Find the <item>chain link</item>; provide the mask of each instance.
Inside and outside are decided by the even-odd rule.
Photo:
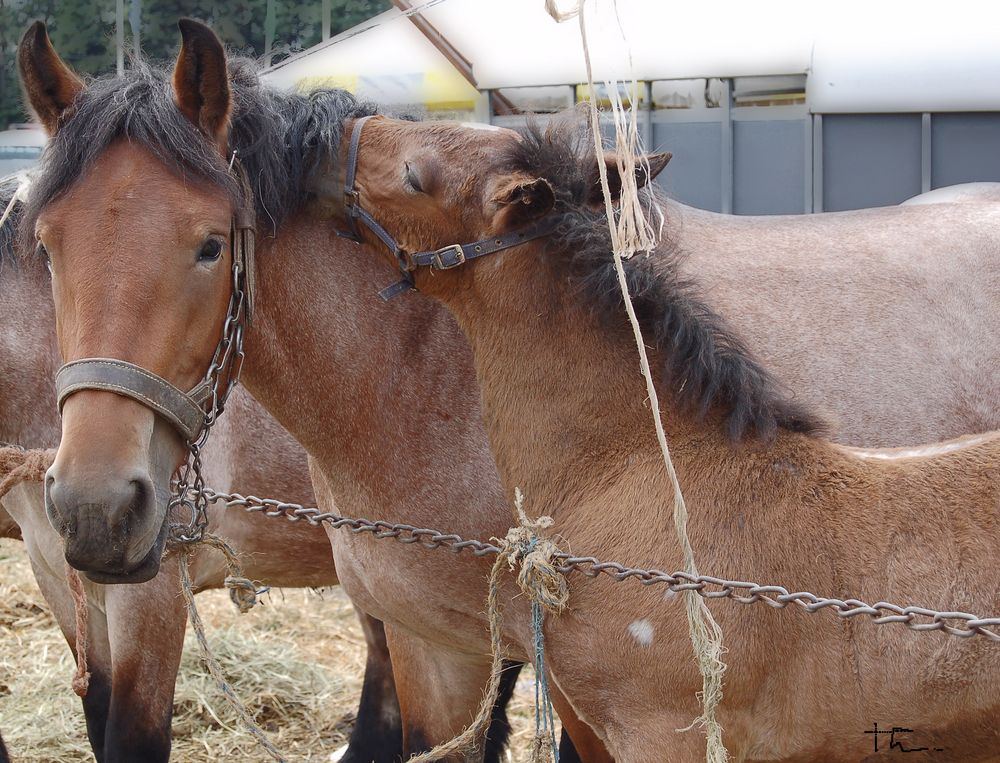
[[[643,585],[663,585],[673,592],[693,591],[707,599],[729,599],[741,604],[763,603],[775,609],[783,609],[793,602],[811,614],[828,608],[841,618],[867,617],[876,625],[899,623],[916,632],[937,631],[961,638],[982,636],[994,642],[1000,642],[1000,617],[984,618],[965,612],[939,611],[913,606],[902,606],[882,601],[872,604],[856,599],[824,598],[809,592],[791,592],[782,586],[723,579],[705,575],[694,576],[684,571],[668,573],[659,570],[629,567],[615,562],[605,562],[593,557],[580,557],[558,552],[553,559],[562,575],[576,572],[591,577],[606,575],[619,582],[634,578]],[[347,529],[355,533],[370,533],[377,538],[391,538],[406,544],[418,543],[428,548],[448,548],[457,553],[468,550],[475,556],[497,555],[502,549],[494,544],[406,524],[347,517],[298,504],[236,493],[223,493],[205,487],[204,494],[209,503],[223,503],[228,508],[238,508],[272,517],[284,517],[292,522],[304,520],[315,526],[326,524],[338,529]]]
[[[246,275],[243,270],[244,264],[234,256],[232,272],[232,291],[222,334],[205,377],[211,389],[202,429],[196,440],[187,442],[188,457],[172,484],[172,492],[168,504],[168,516],[175,518],[170,528],[170,543],[175,544],[194,544],[202,539],[207,523],[208,492],[202,476],[201,454],[215,423],[224,410],[229,397],[239,380],[244,360],[243,333],[246,320],[247,300],[245,285]],[[187,522],[175,517],[179,514],[187,517]]]

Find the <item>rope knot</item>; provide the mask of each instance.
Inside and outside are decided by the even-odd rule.
[[[250,579],[236,575],[228,575],[224,581],[224,585],[228,589],[230,598],[241,614],[247,614],[258,602],[258,596],[270,589],[266,588],[259,589]]]
[[[235,550],[224,540],[218,536],[205,531],[199,539],[186,544],[182,547],[184,555],[191,554],[194,545],[203,544],[219,551],[224,557],[228,572],[224,580],[224,584],[228,591],[231,600],[241,614],[246,614],[259,602],[258,597],[269,590],[267,587],[260,588],[251,580],[244,576],[242,566]]]
[[[529,519],[523,511],[523,496],[518,488],[515,493],[515,504],[520,524],[510,529],[505,539],[501,541],[501,556],[505,558],[511,571],[518,565],[517,582],[522,591],[533,601],[544,607],[546,611],[556,614],[561,613],[568,604],[569,588],[566,580],[553,561],[555,556],[560,553],[558,546],[547,538],[538,536],[538,532],[552,526],[553,520],[548,516],[541,516],[533,520]]]

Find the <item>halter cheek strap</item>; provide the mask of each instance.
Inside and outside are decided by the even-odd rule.
[[[241,166],[235,161],[235,152],[232,165],[242,188],[244,205],[234,213],[231,232],[232,276],[232,293],[223,333],[204,379],[187,393],[154,373],[127,361],[111,358],[86,358],[66,363],[55,376],[58,407],[60,414],[68,397],[82,390],[96,390],[110,392],[132,399],[147,407],[172,425],[189,444],[197,441],[221,412],[229,393],[238,381],[242,360],[242,328],[251,321],[254,301],[255,241],[255,223],[252,190]]]
[[[402,274],[402,279],[379,292],[379,296],[386,301],[406,291],[414,290],[413,272],[420,267],[428,267],[434,270],[448,270],[480,257],[508,249],[552,233],[562,223],[562,215],[549,215],[522,229],[464,244],[451,244],[439,249],[410,253],[400,247],[392,235],[366,210],[361,205],[359,192],[356,187],[356,180],[360,140],[363,127],[371,117],[363,117],[356,120],[353,126],[347,160],[344,193],[346,214],[349,230],[338,234],[357,242],[362,240],[356,223],[361,222],[383,243],[395,258]]]

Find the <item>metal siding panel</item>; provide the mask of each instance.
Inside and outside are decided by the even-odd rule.
[[[931,122],[931,179],[933,189],[960,183],[983,181],[1000,181],[1000,113],[935,113]]]
[[[796,214],[805,212],[803,198],[806,170],[805,128],[802,121],[738,121],[734,123],[734,212],[738,214]]]
[[[721,125],[717,122],[653,122],[653,146],[655,151],[672,151],[673,159],[657,180],[670,196],[686,204],[712,211],[721,211],[722,188]]]
[[[823,117],[823,207],[827,212],[898,204],[906,199],[919,194],[921,187],[921,114],[832,115],[828,114]]]

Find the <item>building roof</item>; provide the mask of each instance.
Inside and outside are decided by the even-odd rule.
[[[871,111],[1000,110],[1000,3],[971,0],[840,0],[834,3],[815,0],[702,0],[684,3],[667,0],[587,0],[587,29],[596,80],[634,76],[640,80],[773,75],[809,73],[808,102],[816,112]],[[423,15],[470,64],[477,88],[486,89],[580,83],[587,80],[577,20],[556,23],[546,12],[543,0],[426,0],[418,5]],[[274,67],[268,75],[276,85],[305,87],[323,81],[355,89],[385,102],[425,101],[433,109],[437,103],[467,103],[476,92],[400,10],[393,10]],[[575,4],[574,0],[556,0],[562,6]],[[630,46],[623,45],[619,26]]]

